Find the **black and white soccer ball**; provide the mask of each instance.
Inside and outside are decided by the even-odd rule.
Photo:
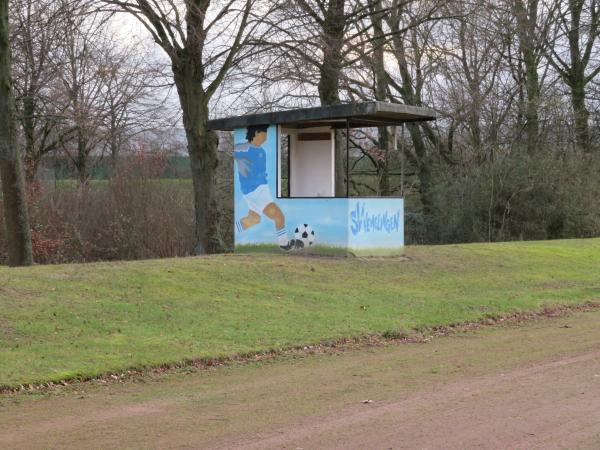
[[[301,243],[300,248],[307,248],[313,245],[316,237],[314,230],[307,224],[301,224],[296,227],[294,231],[294,239],[298,242],[296,243]]]

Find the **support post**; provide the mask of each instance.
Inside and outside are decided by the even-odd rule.
[[[404,160],[405,162],[404,147],[404,123],[402,123],[401,128],[401,136],[400,151],[401,171],[400,192],[401,198],[404,198],[404,179],[405,167]]]
[[[349,145],[350,141],[349,132],[350,127],[348,118],[346,118],[346,198],[349,198],[350,178],[350,174],[349,153]]]
[[[291,196],[291,136],[289,133],[287,136],[287,197],[290,198]]]

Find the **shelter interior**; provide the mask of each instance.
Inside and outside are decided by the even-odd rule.
[[[343,155],[346,159],[346,180],[350,178],[349,167],[350,145],[349,138],[351,129],[402,125],[407,122],[435,120],[435,112],[427,108],[381,102],[367,102],[363,103],[335,105],[232,117],[210,121],[209,128],[215,130],[230,130],[255,125],[278,124],[277,163],[277,197],[296,198],[335,197],[335,165],[336,130],[343,130],[336,138],[346,140],[339,144],[344,148]],[[346,196],[350,195],[347,187]]]

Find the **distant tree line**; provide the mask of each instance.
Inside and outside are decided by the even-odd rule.
[[[182,120],[193,184],[194,253],[215,253],[228,248],[222,212],[225,200],[218,189],[223,176],[218,165],[231,164],[226,153],[218,151],[219,136],[207,129],[208,119],[228,114],[371,100],[387,101],[435,108],[439,121],[361,131],[350,136],[354,147],[350,179],[345,178],[342,131],[336,134],[336,193],[345,193],[347,185],[353,194],[404,195],[407,199],[409,241],[438,242],[591,236],[600,233],[599,113],[600,105],[600,4],[595,0],[211,0],[16,0],[3,1],[6,16],[0,30],[0,57],[7,58],[12,49],[12,63],[0,73],[0,105],[8,118],[0,131],[5,223],[9,234],[18,232],[23,245],[10,251],[27,255],[26,187],[34,182],[40,162],[46,157],[68,160],[80,184],[85,186],[99,161],[108,161],[116,171],[121,155],[162,141],[161,150],[178,145],[166,131]],[[124,39],[118,28],[138,26],[141,31]],[[10,261],[27,263],[31,258],[20,256]],[[175,97],[179,108],[172,108],[171,97]]]

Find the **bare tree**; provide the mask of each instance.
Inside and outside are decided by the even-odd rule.
[[[364,58],[364,54],[373,50],[373,46],[368,44],[370,37],[363,37],[370,32],[371,24],[367,24],[374,1],[370,0],[352,2],[344,0],[278,0],[278,7],[270,20],[276,32],[271,36],[269,42],[260,42],[263,46],[272,48],[271,59],[265,65],[270,69],[261,73],[261,77],[271,83],[278,82],[285,86],[284,106],[290,106],[292,85],[301,86],[300,91],[312,101],[317,99],[322,106],[338,104],[348,100],[357,80],[353,77],[356,64]],[[335,134],[335,193],[339,196],[346,194],[346,171],[344,166],[345,136],[338,130]],[[384,14],[389,9],[380,3],[379,7]]]
[[[15,123],[11,73],[11,53],[9,41],[8,0],[0,0],[0,175],[2,186],[5,225],[8,238],[8,244],[9,264],[13,266],[31,265],[33,261],[32,254],[31,235],[20,153],[18,149]]]
[[[61,142],[61,148],[75,167],[80,184],[86,184],[89,180],[94,162],[102,159],[105,139],[103,127],[107,108],[108,99],[105,93],[105,79],[111,75],[106,69],[110,55],[111,47],[110,36],[103,34],[105,18],[98,14],[87,14],[91,12],[82,4],[77,14],[66,17],[64,23],[63,44],[60,48],[60,66],[58,72],[58,80],[60,84],[56,87],[60,100],[63,104],[65,125],[68,129],[69,137]],[[65,2],[70,0],[59,0]]]
[[[26,181],[33,181],[40,162],[44,156],[57,149],[62,137],[61,133],[66,129],[60,126],[63,120],[61,106],[52,95],[56,93],[50,87],[58,75],[58,66],[55,60],[58,48],[64,35],[63,20],[66,14],[73,13],[72,7],[64,2],[52,0],[13,0],[11,10],[12,21],[11,34],[11,46],[15,55],[13,68],[17,115],[24,139]]]
[[[519,97],[524,106],[524,124],[526,139],[526,147],[528,155],[534,155],[538,152],[540,133],[540,97],[543,86],[543,77],[546,70],[540,67],[543,61],[549,22],[543,3],[539,0],[507,0],[508,14],[513,18],[514,26],[505,26],[508,52],[505,57],[510,65],[514,62],[513,66],[516,70],[516,79],[519,89],[524,89],[525,96],[520,93]],[[516,62],[512,57],[511,47],[515,34],[518,38]],[[500,21],[500,26],[505,25]]]
[[[385,62],[389,60],[391,42],[392,54],[397,56],[396,45],[404,47],[410,30],[415,29],[421,24],[434,23],[439,19],[438,13],[443,2],[434,0],[426,2],[423,7],[414,6],[414,10],[419,12],[410,17],[407,13],[410,6],[421,4],[413,0],[367,0],[356,2],[348,2],[341,0],[298,0],[289,2],[281,1],[276,12],[270,19],[276,31],[270,38],[273,51],[262,64],[269,69],[260,73],[263,83],[257,83],[265,90],[272,89],[273,84],[279,84],[284,94],[279,98],[286,107],[300,95],[304,95],[312,100],[317,99],[323,105],[339,103],[358,98],[398,101],[419,106],[425,103],[410,95],[413,85],[409,67],[405,72],[404,81],[408,89],[401,88],[404,95],[399,95],[397,89],[399,85],[396,77],[391,78]],[[379,173],[379,185],[376,191],[386,195],[390,192],[387,161],[390,155],[379,154],[372,161]],[[345,194],[345,173],[340,145],[336,145],[336,196]],[[383,149],[391,148],[391,137],[388,130],[384,128],[380,130],[379,146]],[[425,126],[427,137],[437,144],[437,138],[431,127]],[[418,125],[411,127],[420,145],[423,139]],[[344,141],[337,132],[336,144]],[[422,163],[424,178],[428,166]],[[425,155],[425,143],[419,147]],[[424,80],[417,89],[420,94]],[[265,107],[272,107],[272,102]]]
[[[219,252],[223,247],[218,228],[219,207],[215,195],[215,176],[218,163],[217,147],[218,141],[216,134],[207,129],[211,100],[229,73],[248,54],[242,51],[261,23],[253,18],[269,14],[266,6],[254,0],[231,0],[216,2],[208,0],[161,1],[139,0],[102,0],[107,4],[115,6],[120,10],[133,15],[148,31],[156,43],[164,50],[170,61],[183,115],[183,121],[187,139],[193,181],[195,205],[196,254]]]
[[[435,32],[439,20],[431,20],[439,14],[441,5],[438,1],[415,3],[410,3],[399,0],[392,0],[392,6],[385,18],[391,33],[391,49],[395,64],[393,69],[388,70],[387,77],[392,101],[418,106],[427,105],[426,92],[426,84],[434,67],[436,55],[434,42]],[[438,157],[431,151],[440,148],[436,132],[428,123],[414,124],[408,123],[407,127],[412,143],[412,149],[406,148],[405,150],[408,161],[415,167],[419,182],[418,187],[424,215],[429,217],[432,213],[433,164]]]
[[[166,98],[170,93],[170,89],[164,89],[171,84],[163,70],[164,64],[153,63],[148,51],[138,41],[121,48],[108,49],[104,61],[100,62],[99,75],[103,81],[103,94],[105,98],[102,130],[114,170],[117,166],[121,153],[131,147],[131,143],[135,137],[162,127],[170,127],[176,122],[176,114],[167,106]]]
[[[373,49],[372,56],[370,59],[370,64],[372,68],[375,99],[379,101],[386,101],[390,99],[390,91],[385,62],[386,46],[388,39],[384,29],[384,20],[387,10],[383,5],[382,0],[375,0],[369,6],[370,13],[369,20],[372,25],[373,35],[372,43]],[[387,196],[391,194],[391,190],[389,174],[389,166],[392,149],[391,135],[387,127],[378,127],[378,144],[380,152],[377,156],[378,185],[378,193],[383,196]]]
[[[322,105],[340,104],[340,79],[344,61],[343,49],[345,35],[352,16],[345,11],[346,0],[316,0],[310,6],[308,1],[298,1],[299,5],[309,16],[313,18],[320,27],[321,36],[320,43],[323,55],[318,68],[319,72],[318,93]],[[345,183],[343,135],[338,130],[335,135],[335,194],[339,196],[344,195],[346,191]]]
[[[25,145],[25,172],[27,181],[33,181],[42,158],[51,153],[58,154],[62,151],[70,158],[83,181],[88,178],[91,167],[106,147],[109,151],[114,167],[121,149],[126,147],[130,138],[172,118],[162,106],[166,95],[164,87],[167,83],[162,72],[164,65],[155,63],[148,50],[136,40],[128,39],[125,43],[104,26],[107,17],[90,8],[89,0],[13,0],[11,36],[11,45],[15,56],[13,68],[17,114]],[[81,140],[82,128],[88,124],[90,139]],[[159,109],[163,118],[157,118]]]
[[[600,72],[600,54],[597,43],[600,37],[600,4],[595,0],[554,0],[552,11],[554,27],[552,31],[548,36],[547,51],[548,61],[558,73],[563,81],[570,88],[571,105],[573,110],[576,146],[581,150],[587,153],[592,151],[589,126],[589,113],[586,103],[586,90],[588,85]]]

